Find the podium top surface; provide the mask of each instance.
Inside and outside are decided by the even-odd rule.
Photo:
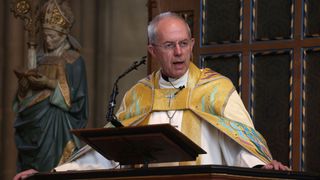
[[[169,124],[159,124],[157,125],[151,125],[130,127],[110,128],[105,128],[83,129],[72,130],[73,133],[97,151],[107,159],[117,161],[122,165],[155,163],[168,162],[192,161],[196,159],[198,155],[206,153],[204,150],[179,131]]]
[[[261,179],[265,180],[286,179],[294,179],[305,180],[320,179],[320,174],[313,174],[304,172],[290,171],[279,171],[250,168],[234,167],[230,166],[208,165],[202,165],[200,166],[187,166],[165,167],[138,168],[130,169],[121,169],[99,170],[75,171],[56,172],[50,173],[39,173],[32,176],[27,180],[40,180],[44,179],[49,180],[53,180],[60,179],[58,180],[72,179],[112,179],[139,180],[137,179],[152,180],[156,179],[159,180],[206,180],[217,179],[240,180],[254,180]]]

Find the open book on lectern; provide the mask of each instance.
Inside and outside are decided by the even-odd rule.
[[[106,158],[118,162],[122,165],[145,164],[153,163],[172,162],[191,161],[195,160],[199,154],[205,154],[206,152],[200,147],[179,131],[169,124],[160,124],[156,125],[152,125],[116,128],[102,128],[80,129],[72,130],[70,131],[93,148]]]

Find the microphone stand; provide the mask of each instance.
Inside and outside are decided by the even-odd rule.
[[[141,65],[146,63],[146,60],[147,56],[143,56],[139,62],[137,61],[136,61],[123,73],[118,77],[114,83],[114,84],[113,88],[112,93],[110,96],[109,104],[108,109],[107,116],[106,114],[107,121],[112,123],[115,127],[124,127],[123,125],[117,118],[114,114],[114,110],[116,103],[116,96],[117,96],[119,92],[118,91],[118,84],[117,84],[119,80],[133,70],[137,70],[137,67]]]

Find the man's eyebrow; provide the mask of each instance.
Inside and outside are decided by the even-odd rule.
[[[174,43],[178,42],[187,41],[189,39],[182,39],[184,40],[174,41],[166,41],[162,43]]]

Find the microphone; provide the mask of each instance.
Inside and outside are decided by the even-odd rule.
[[[146,60],[147,56],[143,56],[140,61],[136,61],[123,73],[118,77],[114,83],[112,94],[111,93],[108,107],[108,111],[106,117],[107,121],[112,123],[115,127],[124,127],[123,125],[117,118],[114,114],[114,109],[116,105],[116,97],[118,94],[118,81],[126,75],[133,70],[137,70],[137,68],[141,65],[146,63]]]
[[[178,87],[179,90],[174,93],[174,96],[176,96],[179,92],[185,88],[184,84],[183,86]]]

